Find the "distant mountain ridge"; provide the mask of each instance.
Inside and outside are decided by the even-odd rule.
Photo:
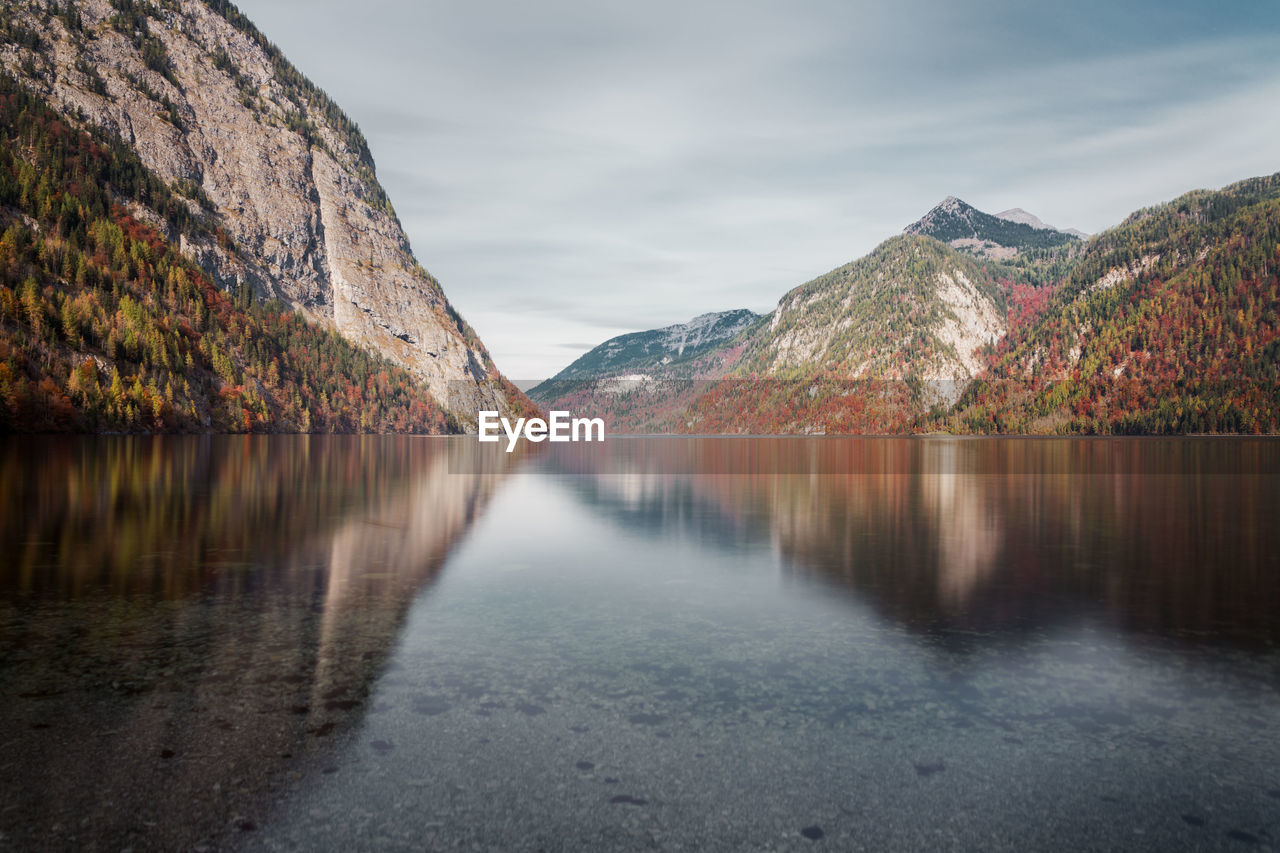
[[[1090,235],[1077,229],[1071,228],[1061,229],[1045,223],[1036,216],[1021,208],[1016,207],[994,214],[997,218],[1028,225],[1038,230],[1056,231],[1078,237],[1080,239],[1087,239]]]
[[[993,274],[980,260],[923,235],[899,235],[886,240],[870,254],[788,291],[771,314],[762,317],[746,311],[707,315],[691,323],[623,336],[600,345],[554,378],[527,392],[532,400],[547,407],[593,412],[605,418],[610,432],[748,431],[758,433],[807,431],[801,417],[788,414],[803,394],[805,406],[821,406],[848,390],[835,385],[809,386],[809,376],[889,383],[887,399],[874,406],[874,421],[850,422],[845,429],[888,431],[905,412],[915,417],[937,405],[950,405],[985,363],[977,351],[995,345],[1006,332],[1005,296]],[[682,359],[655,357],[685,335],[689,326],[715,330]]]
[[[590,350],[545,382],[527,392],[532,400],[545,399],[552,385],[583,379],[613,376],[623,373],[643,373],[664,368],[677,362],[688,362],[731,339],[760,320],[762,316],[746,309],[701,314],[685,323],[679,323],[658,329],[625,334],[608,340]]]

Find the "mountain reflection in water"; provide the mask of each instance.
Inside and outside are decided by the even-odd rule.
[[[1280,641],[1280,496],[1280,444],[1268,439],[765,439],[710,438],[677,440],[617,438],[605,452],[569,447],[547,456],[546,465],[570,475],[591,504],[657,530],[697,523],[703,535],[728,540],[771,540],[790,575],[845,590],[889,620],[923,632],[998,633],[1043,630],[1063,620],[1091,614],[1150,636],[1251,643]]]
[[[455,541],[465,533],[498,484],[505,459],[469,460],[469,474],[452,473],[447,443],[432,439],[317,437],[122,438],[10,440],[0,453],[0,730],[5,732],[3,838],[17,848],[118,849],[143,841],[147,849],[178,849],[252,828],[259,802],[291,772],[323,759],[326,741],[364,711],[370,684],[379,676],[412,598],[434,580]]]
[[[1277,681],[1278,532],[1267,523],[1280,509],[1278,442],[1252,439],[1098,440],[659,438],[613,438],[601,445],[544,445],[501,488],[430,594],[416,599],[389,666],[369,697],[374,709],[332,754],[333,773],[287,792],[248,849],[716,850],[907,849],[1229,849],[1241,843],[1274,844],[1280,824],[1280,685]]]

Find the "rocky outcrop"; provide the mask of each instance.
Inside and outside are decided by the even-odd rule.
[[[244,17],[222,0],[164,0],[155,4],[130,0],[77,0],[59,5],[57,15],[44,10],[46,4],[18,0],[5,11],[9,30],[25,34],[0,45],[0,65],[63,113],[121,136],[151,169],[189,198],[192,208],[207,207],[224,239],[168,234],[224,287],[248,286],[261,296],[280,299],[318,322],[332,324],[344,337],[389,356],[418,375],[441,401],[467,421],[479,406],[505,408],[505,399],[519,394],[497,387],[498,374],[482,344],[450,306],[438,282],[417,263],[387,197],[376,180],[367,146],[358,130],[324,94],[298,73]]]

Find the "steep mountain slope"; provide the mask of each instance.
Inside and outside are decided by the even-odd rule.
[[[1016,208],[999,215],[987,214],[950,195],[918,220],[905,228],[903,233],[933,237],[963,251],[995,259],[1006,259],[1028,250],[1045,249],[1072,244],[1078,241],[1078,235],[1049,228],[1036,218]]]
[[[900,235],[886,241],[868,255],[790,291],[780,301],[767,326],[750,343],[739,370],[772,375],[834,371],[853,378],[901,379],[908,375],[931,379],[968,378],[983,365],[974,350],[986,344],[994,344],[1003,334],[1003,296],[986,266],[931,239]]]
[[[459,425],[408,371],[285,308],[280,301],[254,301],[247,287],[225,294],[170,241],[141,219],[161,221],[184,240],[219,239],[208,212],[192,210],[119,141],[74,129],[16,82],[0,73],[0,431],[361,431],[440,432],[456,430]]]
[[[1066,283],[1052,298],[1037,322],[1019,328],[1002,342],[984,379],[968,389],[955,415],[938,423],[953,431],[1066,432],[1275,432],[1280,426],[1280,176],[1246,180],[1218,191],[1193,191],[1169,203],[1136,212],[1117,227],[1094,237],[1072,267]]]
[[[504,387],[482,344],[448,303],[437,281],[418,265],[386,195],[377,182],[366,142],[356,126],[226,0],[75,0],[51,5],[36,0],[13,0],[0,11],[0,29],[7,35],[0,49],[0,65],[69,119],[82,119],[121,138],[161,180],[183,195],[190,210],[208,209],[218,234],[180,234],[162,219],[149,220],[224,289],[247,285],[260,298],[275,298],[410,370],[465,421],[480,406],[503,408],[508,398],[520,405],[519,393]]]

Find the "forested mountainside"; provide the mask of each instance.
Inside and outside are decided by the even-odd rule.
[[[451,407],[454,422],[465,425],[479,408],[524,407],[528,402],[502,380],[478,337],[450,305],[437,281],[417,263],[385,192],[377,181],[367,143],[354,123],[227,0],[11,0],[0,7],[0,66],[71,125],[96,129],[122,142],[191,215],[205,214],[209,229],[182,232],[165,216],[152,215],[148,201],[126,193],[113,199],[200,269],[223,293],[246,292],[259,302],[274,300],[399,366],[428,387],[439,408]]]
[[[771,316],[700,358],[718,369],[691,373],[702,382],[600,382],[593,393],[564,398],[636,431],[728,433],[888,433],[911,432],[1088,433],[1277,432],[1280,428],[1280,352],[1277,312],[1280,302],[1280,179],[1279,175],[1243,181],[1219,191],[1199,191],[1131,215],[1120,225],[1085,241],[1067,234],[1064,242],[1044,247],[1026,245],[1009,258],[977,257],[918,233],[891,238],[867,256],[788,292]],[[1031,224],[1000,221],[1041,232]]]
[[[211,240],[234,252],[229,240],[203,208],[194,209],[119,141],[74,128],[16,82],[0,74],[0,431],[365,431],[444,432],[460,427],[408,370],[341,337],[333,328],[315,324],[279,301],[255,299],[247,285],[226,294],[149,221],[158,220],[182,239]]]
[[[1194,191],[1166,204],[1138,211],[1117,227],[1095,237],[1073,265],[1064,285],[1048,300],[1033,322],[1020,324],[997,348],[982,379],[969,388],[954,413],[939,423],[952,431],[1136,433],[1205,432],[1275,432],[1280,426],[1280,194],[1279,174],[1243,181],[1218,191]]]

